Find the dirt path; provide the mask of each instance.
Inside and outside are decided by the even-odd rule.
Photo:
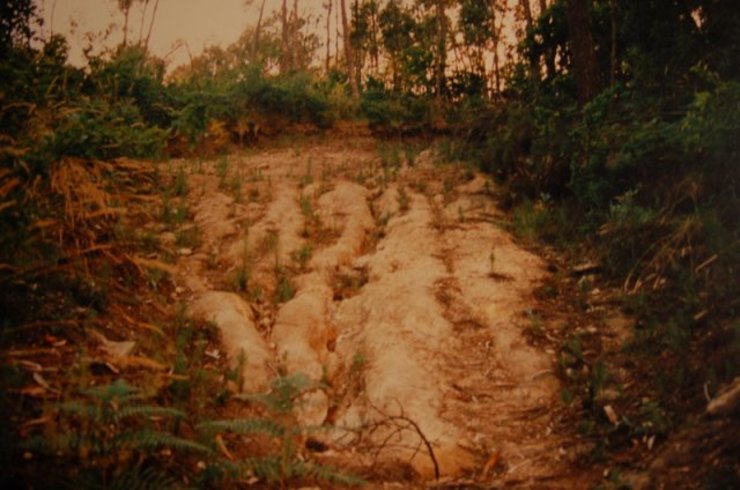
[[[376,141],[355,138],[344,142],[266,151],[204,163],[197,169],[190,169],[188,201],[202,240],[194,250],[181,250],[175,281],[188,299],[190,314],[216,323],[222,332],[225,352],[243,369],[243,390],[254,392],[266,389],[271,378],[279,374],[303,373],[314,383],[296,408],[301,424],[326,428],[315,437],[331,450],[316,456],[353,467],[373,467],[393,481],[411,469],[429,481],[438,471],[443,481],[475,478],[478,482],[558,487],[568,473],[563,440],[553,413],[561,389],[553,373],[554,354],[527,345],[522,332],[534,288],[546,273],[540,259],[521,248],[495,223],[499,218],[484,178],[435,162],[429,151],[422,152],[411,166],[406,158],[380,158]]]

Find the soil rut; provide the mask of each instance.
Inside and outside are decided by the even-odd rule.
[[[425,150],[411,167],[383,168],[372,140],[357,139],[338,144],[315,144],[299,150],[285,149],[231,157],[225,178],[223,163],[211,162],[190,176],[189,196],[194,222],[203,237],[200,246],[178,259],[176,282],[190,294],[189,314],[215,322],[221,331],[226,354],[243,370],[243,391],[260,392],[277,373],[301,373],[316,383],[296,407],[301,424],[326,427],[317,437],[330,449],[327,457],[351,467],[410,468],[428,480],[438,472],[442,478],[474,477],[480,481],[554,486],[568,471],[552,410],[560,388],[552,372],[553,355],[527,345],[521,332],[534,286],[546,275],[541,260],[518,246],[494,221],[498,217],[483,176],[465,180],[460,170],[436,164]]]

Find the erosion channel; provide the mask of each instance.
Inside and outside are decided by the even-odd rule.
[[[493,184],[480,174],[444,163],[429,149],[410,154],[378,151],[378,141],[356,137],[339,143],[312,142],[246,153],[194,164],[185,160],[171,162],[173,169],[188,172],[190,217],[203,238],[197,247],[180,251],[173,280],[191,318],[213,322],[222,334],[223,352],[241,373],[236,392],[265,393],[276,376],[300,376],[305,386],[294,410],[297,423],[310,429],[310,440],[323,449],[314,456],[337,466],[386,470],[392,479],[411,471],[427,481],[470,475],[505,482],[533,483],[555,480],[569,472],[563,447],[565,435],[559,431],[551,409],[559,403],[560,386],[553,369],[554,352],[528,345],[522,332],[534,289],[547,273],[541,259],[519,246],[502,225],[504,218],[491,195]]]

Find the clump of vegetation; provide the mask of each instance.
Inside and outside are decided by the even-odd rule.
[[[124,486],[159,485],[170,486],[174,484],[173,475],[142,463],[158,460],[158,452],[163,449],[194,453],[207,457],[214,454],[211,448],[193,440],[176,435],[186,414],[180,410],[144,403],[145,397],[140,391],[121,379],[109,385],[86,389],[49,411],[39,434],[28,438],[21,445],[29,459],[33,459],[36,465],[49,465],[48,460],[54,460],[52,468],[74,467],[78,470],[69,483],[77,485],[95,485]],[[60,484],[70,477],[52,472],[52,477]],[[37,476],[48,483],[50,474],[42,470]],[[138,459],[139,465],[131,464]]]
[[[270,437],[274,446],[269,453],[236,461],[221,460],[220,463],[233,480],[249,477],[264,481],[271,485],[284,485],[298,481],[311,481],[332,483],[344,486],[357,486],[365,483],[361,479],[341,473],[335,469],[306,460],[299,452],[301,439],[311,428],[303,427],[296,421],[294,414],[302,396],[311,388],[308,380],[300,374],[275,378],[272,383],[270,392],[265,395],[238,395],[234,398],[260,405],[266,413],[266,417],[258,418],[219,420],[205,422],[198,425],[198,430],[211,440],[221,440],[222,435],[231,438],[247,435],[265,435]]]

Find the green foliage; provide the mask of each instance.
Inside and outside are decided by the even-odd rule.
[[[219,464],[237,480],[245,475],[255,476],[266,481],[270,485],[278,484],[282,486],[294,482],[321,481],[350,486],[362,485],[363,481],[358,478],[342,474],[333,469],[305,460],[299,453],[299,440],[310,429],[300,426],[292,415],[300,403],[300,397],[314,388],[305,376],[300,374],[275,378],[271,384],[271,390],[266,394],[255,395],[251,394],[237,395],[237,399],[256,403],[266,410],[268,417],[209,421],[198,425],[197,429],[209,439],[223,433],[243,435],[250,434],[264,434],[274,439],[279,445],[271,452],[262,456],[248,457],[235,462],[220,459]]]
[[[172,480],[161,470],[142,470],[133,463],[138,458],[142,461],[155,458],[155,451],[164,448],[177,451],[198,453],[206,456],[212,453],[211,449],[197,442],[177,436],[173,432],[186,413],[172,408],[143,404],[147,397],[121,379],[109,385],[82,390],[81,397],[60,404],[48,418],[43,433],[31,437],[21,443],[21,448],[36,454],[36,458],[53,458],[81,471],[74,482],[77,487],[88,485],[93,486],[92,482],[114,481],[121,486],[123,482],[144,481],[168,482]],[[174,419],[175,423],[168,429],[165,419]]]
[[[369,81],[367,90],[363,93],[360,105],[361,112],[368,120],[370,126],[374,131],[385,134],[404,134],[420,132],[427,126],[430,114],[430,101],[426,98],[411,94],[399,94],[388,91],[379,84]]]
[[[276,272],[276,278],[277,282],[274,297],[274,301],[277,303],[283,303],[288,301],[294,297],[296,293],[295,287],[287,270],[280,266]]]

